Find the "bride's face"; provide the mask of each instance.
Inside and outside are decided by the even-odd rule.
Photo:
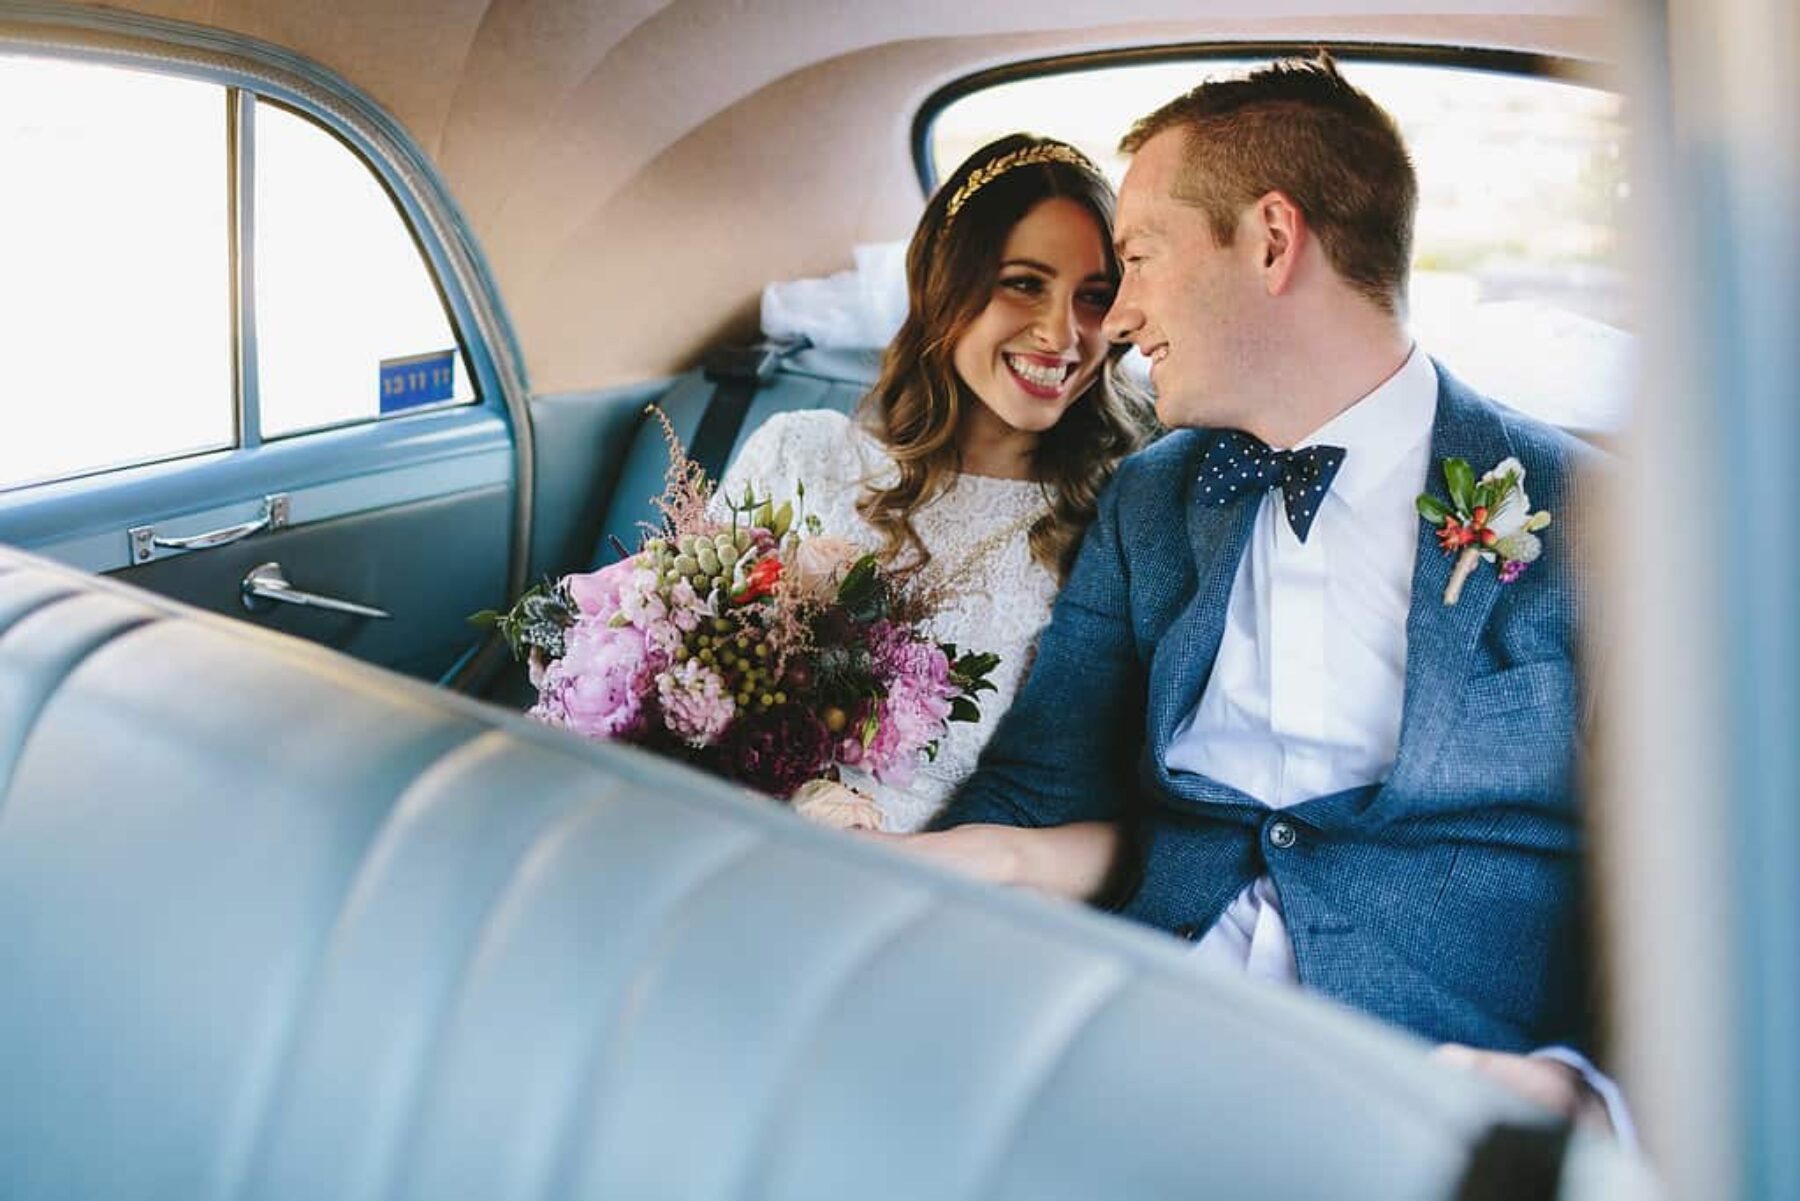
[[[1100,325],[1116,290],[1109,276],[1102,228],[1090,211],[1078,201],[1056,196],[1036,204],[1007,234],[993,295],[953,348],[952,361],[959,376],[988,412],[970,415],[972,419],[995,418],[1006,429],[1035,437],[1054,426],[1068,407],[1088,387],[1107,355],[1108,343]]]

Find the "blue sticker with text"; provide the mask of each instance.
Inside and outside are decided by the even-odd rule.
[[[454,394],[454,373],[455,353],[454,349],[392,359],[382,360],[380,364],[380,413],[386,414],[424,405],[451,400]]]

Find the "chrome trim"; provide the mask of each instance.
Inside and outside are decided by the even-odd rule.
[[[195,535],[172,537],[158,537],[153,526],[132,527],[128,532],[133,563],[144,563],[154,558],[157,548],[186,551],[211,549],[231,544],[265,530],[274,531],[288,526],[291,501],[286,493],[265,496],[263,512],[259,517],[239,524]]]
[[[288,604],[383,620],[391,619],[392,615],[385,610],[297,589],[288,581],[279,563],[271,561],[253,568],[243,579],[240,588],[244,608],[253,612],[266,611],[275,604]]]

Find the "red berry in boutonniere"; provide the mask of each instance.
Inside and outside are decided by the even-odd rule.
[[[1416,508],[1424,520],[1436,527],[1440,548],[1459,555],[1444,593],[1444,604],[1455,605],[1468,578],[1482,560],[1496,564],[1500,584],[1513,584],[1542,553],[1542,541],[1536,534],[1553,522],[1549,511],[1531,512],[1524,488],[1525,470],[1516,458],[1507,458],[1478,480],[1468,462],[1452,457],[1443,464],[1449,504],[1427,492],[1417,497]]]

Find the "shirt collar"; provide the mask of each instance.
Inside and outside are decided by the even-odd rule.
[[[1431,435],[1439,382],[1434,364],[1415,344],[1402,366],[1374,390],[1297,444],[1296,448],[1318,444],[1344,447],[1347,453],[1329,494],[1338,497],[1354,508],[1389,476],[1405,456]]]

